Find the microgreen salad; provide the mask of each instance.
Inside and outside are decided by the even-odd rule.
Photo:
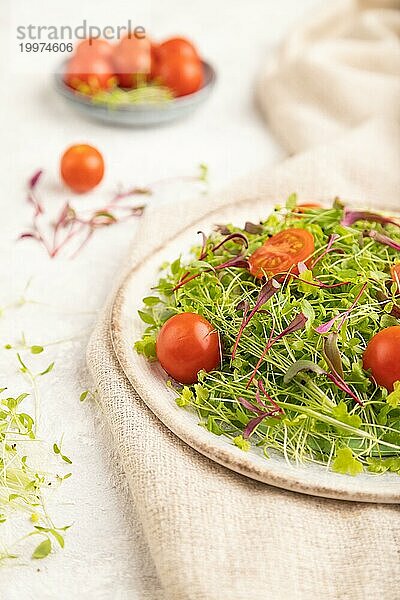
[[[350,210],[337,198],[330,209],[315,205],[298,205],[296,195],[291,195],[284,207],[277,206],[264,223],[248,223],[241,229],[229,224],[217,226],[210,237],[201,232],[201,244],[192,248],[190,259],[178,258],[170,264],[164,264],[154,294],[145,298],[138,316],[148,325],[134,349],[151,361],[158,359],[172,379],[167,382],[177,392],[177,405],[196,411],[201,425],[216,435],[225,435],[244,452],[257,445],[268,459],[272,452],[282,454],[287,461],[320,463],[340,473],[355,475],[365,470],[377,473],[400,471],[400,220],[380,214]]]

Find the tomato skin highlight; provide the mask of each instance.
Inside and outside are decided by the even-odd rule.
[[[400,379],[400,326],[393,326],[382,330],[372,337],[368,344],[363,356],[363,365],[364,369],[371,370],[371,374],[377,384],[384,387],[389,391],[393,391],[394,383]]]
[[[263,245],[259,248],[249,257],[250,271],[253,276],[257,278],[274,275],[280,273],[285,273],[292,269],[296,274],[296,267],[298,262],[306,262],[315,250],[314,239],[311,233],[304,229],[296,228],[291,228],[274,235],[265,241]]]
[[[104,161],[100,152],[95,148],[86,144],[78,144],[70,147],[65,151],[61,159],[60,168],[61,177],[65,184],[76,193],[84,193],[89,191],[99,184],[103,177],[104,173]]]
[[[195,313],[180,313],[170,318],[163,326],[158,335],[156,343],[156,352],[158,360],[165,371],[175,380],[184,384],[191,384],[197,381],[198,371],[203,370],[208,372],[217,368],[220,364],[220,344],[219,335],[211,324],[203,317]]]

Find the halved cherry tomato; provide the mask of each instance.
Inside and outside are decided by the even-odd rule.
[[[393,281],[397,283],[398,290],[400,293],[400,263],[397,263],[393,265],[390,270]]]
[[[151,42],[146,38],[139,39],[135,37],[125,36],[114,49],[113,60],[116,74],[121,87],[129,88],[136,87],[138,82],[138,75],[147,77],[151,71]]]
[[[74,191],[78,193],[83,193],[87,192],[96,186],[102,180],[104,172],[104,162],[101,153],[95,148],[86,144],[79,144],[70,147],[66,150],[61,159],[60,170],[63,181]]]
[[[115,86],[116,80],[111,62],[107,59],[99,55],[92,56],[84,53],[72,57],[68,63],[64,77],[65,83],[74,89],[80,90],[84,86],[86,92],[94,92],[101,90],[109,89]]]
[[[372,337],[368,344],[363,356],[363,366],[366,370],[370,369],[372,377],[374,378],[378,385],[385,387],[388,391],[392,391],[395,382],[400,380],[400,326],[393,326],[382,330]]]
[[[205,318],[195,313],[180,313],[170,318],[163,326],[158,335],[156,343],[156,354],[161,365],[168,374],[180,383],[189,384],[196,382],[199,370],[212,371],[220,365],[220,347],[219,334]]]
[[[308,209],[321,208],[321,204],[319,203],[300,203],[302,204],[297,205],[293,212],[300,213],[306,213]]]
[[[88,38],[81,41],[77,46],[75,50],[76,55],[83,56],[95,56],[104,58],[111,59],[113,54],[113,47],[107,40],[100,38]]]
[[[314,253],[314,239],[311,233],[304,229],[296,228],[290,228],[272,236],[259,248],[250,256],[249,261],[251,274],[255,277],[260,278],[280,273],[286,273],[300,262],[305,262]]]

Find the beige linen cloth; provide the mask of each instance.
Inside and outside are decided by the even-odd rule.
[[[135,512],[139,517],[148,547],[137,549],[144,554],[143,562],[152,561],[152,569],[144,569],[142,598],[158,600],[275,600],[298,599],[398,600],[400,596],[400,518],[398,506],[352,503],[328,500],[283,491],[239,476],[201,456],[168,431],[147,408],[132,388],[120,368],[112,349],[109,332],[110,299],[93,334],[88,351],[88,362],[99,392],[99,398],[129,483]],[[392,55],[400,50],[393,37],[399,15],[387,10],[355,10],[354,5],[339,3],[354,36],[340,28],[346,41],[341,52],[335,53],[332,37],[340,20],[337,13],[331,27],[325,13],[319,21],[294,35],[280,53],[272,70],[263,77],[261,101],[270,123],[290,151],[301,149],[330,136],[330,144],[316,147],[287,160],[274,169],[259,173],[204,201],[161,207],[146,214],[120,277],[155,247],[207,213],[228,204],[251,198],[281,199],[296,190],[302,199],[327,199],[337,195],[374,206],[400,208],[400,156],[398,123],[393,120],[372,119],[332,142],[332,137],[361,120],[358,81],[369,74],[371,85],[364,84],[363,115],[394,113],[395,96],[399,93],[398,65]],[[332,47],[313,79],[309,58],[319,45]],[[347,71],[344,84],[340,85],[340,68],[345,54],[356,79],[353,88],[349,89]],[[336,73],[336,83],[341,95],[324,89],[321,78],[327,70]],[[381,49],[379,63],[375,64],[367,47],[376,44]],[[370,99],[376,104],[375,87],[380,84],[380,111],[368,105]],[[308,75],[305,79],[297,79],[298,70],[303,67]],[[337,99],[326,105],[324,99],[332,95]],[[362,59],[364,49],[367,63],[365,74]],[[313,95],[314,84],[319,92]],[[353,91],[358,100],[353,102]]]
[[[258,100],[270,126],[289,153],[297,153],[320,143],[325,143],[371,117],[384,114],[398,120],[400,112],[400,51],[399,46],[400,24],[400,0],[324,0],[323,9],[314,19],[308,19],[303,26],[295,29],[288,37],[287,41],[268,62],[258,85]]]

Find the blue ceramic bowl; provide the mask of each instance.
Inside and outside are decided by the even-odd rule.
[[[208,98],[216,80],[216,74],[212,66],[208,63],[203,61],[204,77],[204,84],[198,91],[191,94],[158,103],[132,104],[115,107],[111,107],[95,103],[87,96],[73,90],[65,84],[63,77],[65,62],[59,72],[54,74],[54,79],[56,90],[67,102],[71,107],[84,116],[108,124],[133,127],[142,127],[158,125],[183,118],[190,114]]]

